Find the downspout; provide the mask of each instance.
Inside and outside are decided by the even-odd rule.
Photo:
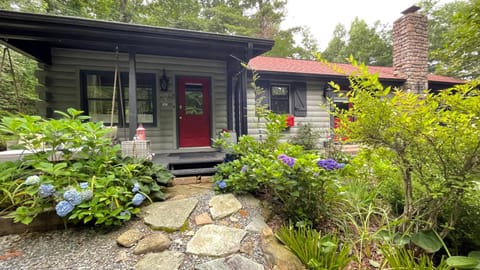
[[[138,125],[137,120],[137,109],[136,86],[136,53],[133,49],[129,53],[129,96],[128,94],[129,100],[129,139],[132,140],[135,136],[137,125]]]

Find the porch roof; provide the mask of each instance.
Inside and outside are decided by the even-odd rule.
[[[0,11],[0,42],[41,62],[49,64],[51,60],[50,49],[53,47],[108,51],[115,51],[118,46],[119,52],[128,52],[135,51],[136,53],[195,58],[215,59],[224,60],[232,55],[246,61],[250,58],[261,54],[271,49],[274,43],[272,40],[186,30],[95,20],[72,17],[4,11]]]

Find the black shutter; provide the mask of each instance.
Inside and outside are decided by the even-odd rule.
[[[293,99],[294,109],[294,116],[302,117],[306,117],[307,115],[307,94],[306,83],[304,82],[295,82],[293,85],[293,93],[294,101]]]
[[[255,104],[256,106],[258,102],[261,102],[261,105],[266,105],[266,109],[270,109],[270,81],[266,80],[257,80],[255,84],[256,84],[257,88],[255,91]]]

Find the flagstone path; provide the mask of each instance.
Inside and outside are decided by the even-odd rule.
[[[134,249],[133,254],[141,256],[134,268],[138,270],[182,270],[186,269],[211,270],[221,270],[304,269],[299,260],[275,239],[262,214],[261,202],[252,196],[235,196],[231,194],[214,195],[210,185],[194,185],[173,187],[170,191],[172,198],[166,201],[154,203],[143,208],[140,216],[149,227],[149,231],[141,231],[134,228],[127,230],[117,238],[118,245]]]

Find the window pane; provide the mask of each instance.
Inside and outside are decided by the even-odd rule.
[[[271,104],[271,108],[272,112],[279,114],[288,114],[289,112],[289,101],[287,100],[278,100],[272,99]]]
[[[288,97],[288,87],[284,86],[272,86],[272,96],[281,96]]]
[[[185,114],[190,115],[203,115],[203,92],[202,85],[186,85],[185,94]]]
[[[89,110],[89,114],[91,118],[91,121],[96,122],[101,121],[105,123],[110,123],[111,117],[111,108],[112,104],[111,100],[89,100],[88,102]],[[114,124],[118,124],[117,110],[118,106],[115,106],[114,116],[113,118]]]
[[[106,75],[102,74],[87,74],[86,83],[87,81],[87,94],[89,98],[112,98],[113,90],[113,75],[111,76]],[[118,87],[117,90],[118,92]]]

